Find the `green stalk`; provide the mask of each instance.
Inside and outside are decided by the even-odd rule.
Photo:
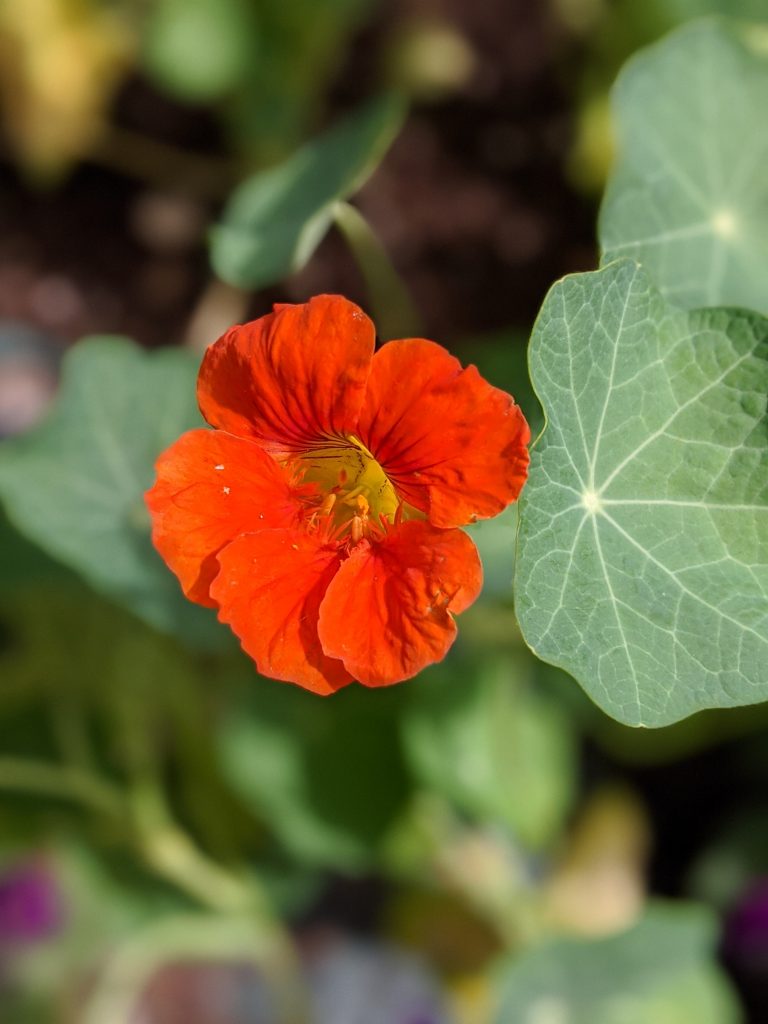
[[[383,340],[419,336],[421,332],[420,320],[407,290],[392,264],[381,242],[361,213],[347,202],[339,201],[334,208],[334,222],[344,237],[356,261],[364,279],[369,296],[370,306],[379,336]]]
[[[119,790],[87,771],[65,765],[14,757],[1,757],[0,762],[0,790],[17,790],[24,793],[33,793],[40,796],[74,801],[96,811],[115,817],[124,815],[125,805]]]

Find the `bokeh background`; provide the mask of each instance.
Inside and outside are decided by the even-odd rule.
[[[37,545],[3,517],[0,527],[0,1017],[11,1024],[280,1024],[305,1020],[325,1024],[719,1024],[768,1020],[768,714],[760,708],[704,713],[661,731],[633,731],[606,718],[566,674],[535,661],[515,629],[512,600],[515,510],[474,532],[487,566],[484,596],[461,620],[460,638],[447,660],[409,683],[376,693],[353,687],[327,700],[260,677],[215,622],[175,628],[58,555],[57,543]],[[396,274],[394,310],[518,397],[536,431],[543,423],[526,375],[525,344],[537,310],[554,279],[596,266],[595,218],[612,154],[608,89],[627,56],[690,18],[715,13],[768,23],[765,0],[389,0],[6,0],[0,7],[0,445],[12,444],[45,418],[58,392],[61,361],[81,337],[107,350],[119,334],[147,350],[174,349],[191,388],[199,353],[230,324],[320,292],[341,292],[374,312],[364,253],[385,253]],[[373,234],[358,242],[331,226],[296,273],[274,272],[245,287],[210,256],[235,188],[262,169],[285,166],[302,145],[384,92],[405,96],[408,112],[352,200]],[[164,407],[161,384],[153,400],[135,408],[136,428]],[[55,512],[58,486],[52,476],[39,493]]]

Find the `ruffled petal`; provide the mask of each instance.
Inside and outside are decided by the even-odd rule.
[[[229,624],[263,675],[295,683],[318,694],[327,695],[354,681],[341,662],[326,655],[321,647],[317,632],[318,612],[322,600],[339,567],[338,552],[316,535],[297,530],[275,529],[240,537],[221,551],[218,558],[221,569],[210,590],[219,607],[219,619]]]
[[[210,584],[220,569],[215,557],[223,546],[241,534],[268,528],[294,525],[302,510],[285,470],[256,444],[219,431],[199,429],[184,434],[159,457],[156,464],[157,480],[145,497],[153,522],[152,540],[156,548],[180,581],[187,597],[201,604],[216,607],[209,594]]]
[[[439,530],[420,520],[410,520],[390,530],[382,541],[357,545],[332,580],[320,608],[319,635],[325,653],[342,660],[347,670],[365,686],[381,686],[404,680],[445,656],[457,633],[452,614],[464,610],[478,597],[482,583],[482,567],[473,541],[461,530]]]
[[[404,500],[427,514],[430,522],[439,527],[455,527],[497,514],[518,497],[527,475],[530,432],[522,412],[509,395],[486,382],[472,365],[463,370],[459,361],[435,343],[420,338],[387,342],[373,358],[364,407],[359,421],[357,435],[378,460]]]
[[[254,438],[274,454],[289,454],[312,446],[325,436],[352,433],[363,401],[375,340],[374,325],[357,306],[342,297],[324,295],[313,298],[307,304],[278,306],[273,313],[245,325],[233,327],[206,351],[198,377],[198,402],[208,423],[242,437]]]

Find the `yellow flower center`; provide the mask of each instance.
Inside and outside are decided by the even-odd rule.
[[[299,461],[303,474],[303,482],[317,484],[323,498],[314,515],[331,517],[334,528],[349,527],[353,542],[359,540],[367,531],[369,525],[378,526],[382,516],[392,522],[401,503],[393,485],[371,452],[354,435],[342,438],[329,439],[327,444],[304,453]]]

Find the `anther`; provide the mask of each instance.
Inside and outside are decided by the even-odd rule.
[[[336,502],[337,498],[336,493],[329,493],[323,500],[319,510],[318,514],[322,516],[329,516],[331,513]]]

